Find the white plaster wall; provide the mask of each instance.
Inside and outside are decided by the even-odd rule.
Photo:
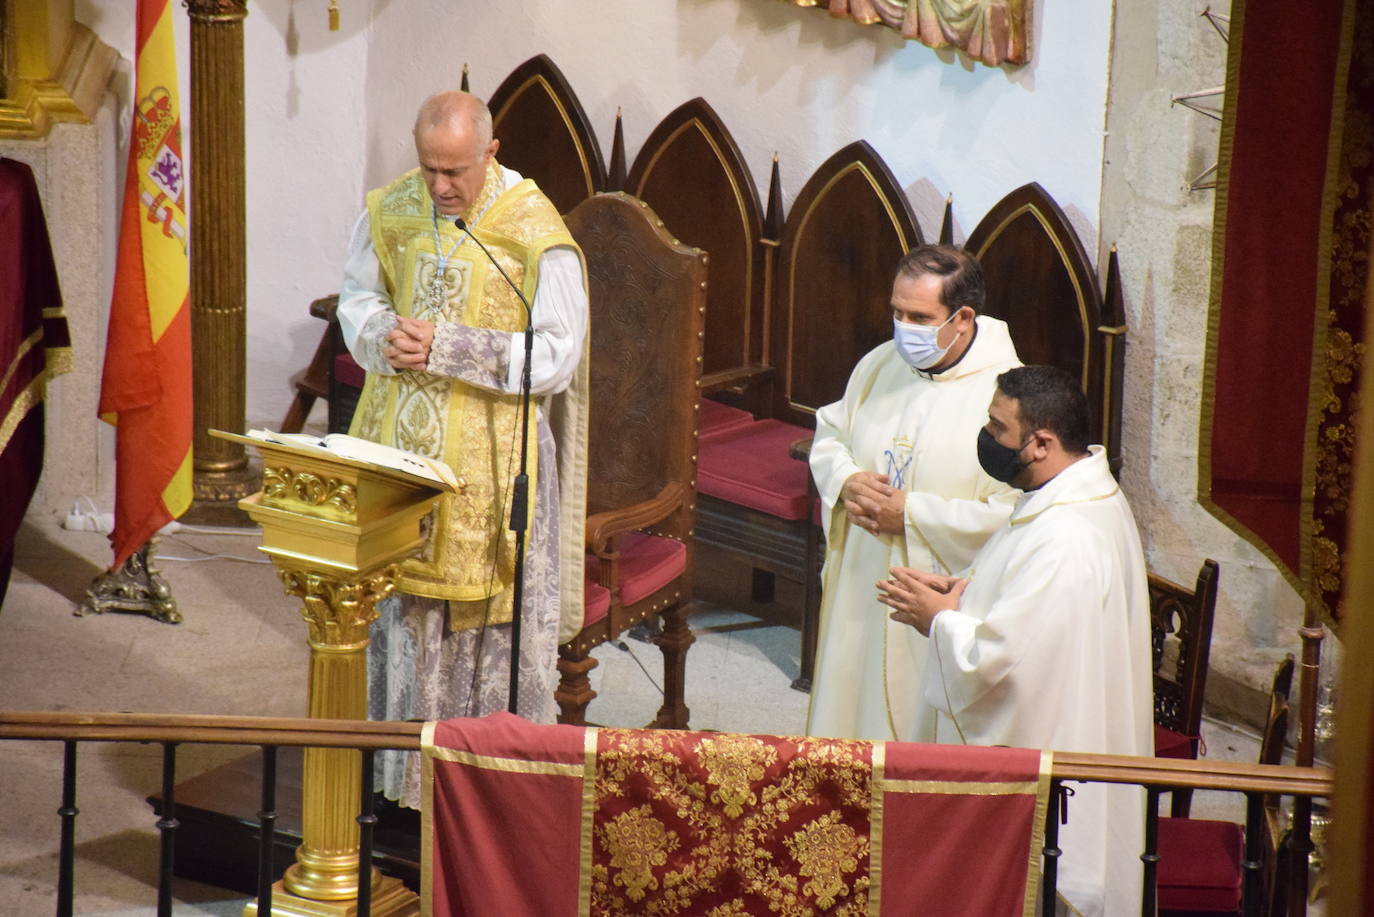
[[[766,183],[772,154],[780,153],[784,196],[789,203],[811,172],[834,151],[857,139],[869,140],[911,196],[924,232],[936,235],[945,195],[953,191],[957,234],[966,234],[996,200],[1027,181],[1038,180],[1067,210],[1091,251],[1096,241],[1111,5],[1095,0],[1036,2],[1034,61],[1023,68],[990,68],[904,40],[888,28],[863,27],[778,0],[681,0],[675,3],[605,0],[596,4],[515,0],[487,19],[458,15],[447,0],[376,3],[366,90],[369,134],[366,173],[371,187],[413,164],[409,128],[417,102],[431,91],[456,85],[464,62],[470,64],[472,91],[487,96],[516,65],[542,51],[558,63],[586,110],[608,157],[616,108],[623,108],[629,159],[662,117],[691,97],[701,95],[720,113],[761,186]]]

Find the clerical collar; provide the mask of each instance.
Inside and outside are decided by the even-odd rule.
[[[968,354],[971,350],[976,339],[978,331],[978,326],[975,317],[973,331],[968,344],[958,358],[947,366],[938,369],[926,370],[917,369],[913,367],[913,371],[921,375],[931,378],[939,376],[958,365]]]

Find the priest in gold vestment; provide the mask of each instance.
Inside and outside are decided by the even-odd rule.
[[[515,556],[514,534],[509,530],[511,485],[519,465],[519,391],[527,320],[535,329],[530,383],[537,405],[529,435],[530,529],[526,555],[518,714],[534,722],[554,722],[557,645],[581,627],[585,498],[587,294],[582,256],[552,203],[527,179],[498,164],[488,107],[466,92],[443,92],[425,101],[417,116],[414,135],[419,167],[367,195],[367,206],[354,228],[337,311],[344,340],[368,376],[349,432],[357,436],[443,460],[452,466],[461,484],[427,521],[428,538],[419,556],[403,564],[396,595],[380,603],[369,649],[369,714],[375,719],[435,719],[485,715],[507,707]],[[378,757],[378,784],[388,798],[419,808],[419,755],[391,751]],[[531,315],[473,237],[483,243],[532,306]]]

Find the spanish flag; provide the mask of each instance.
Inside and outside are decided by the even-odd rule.
[[[174,36],[172,26],[173,0],[138,0],[135,98],[114,285],[99,408],[101,417],[117,427],[115,527],[111,537],[116,568],[165,524],[183,513],[192,501],[192,362],[189,305],[189,229],[185,207],[186,173],[181,147]]]

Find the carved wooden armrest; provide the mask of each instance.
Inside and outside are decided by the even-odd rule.
[[[813,436],[796,440],[790,444],[788,452],[791,458],[800,461],[809,462],[809,457],[813,440]]]
[[[632,506],[598,513],[588,518],[586,524],[586,540],[588,549],[599,556],[606,553],[607,547],[613,538],[624,533],[637,530],[660,521],[681,507],[688,499],[691,490],[681,482],[670,482],[653,498]]]
[[[338,293],[328,296],[319,298],[311,302],[309,309],[311,315],[327,322],[335,322],[338,305]]]

